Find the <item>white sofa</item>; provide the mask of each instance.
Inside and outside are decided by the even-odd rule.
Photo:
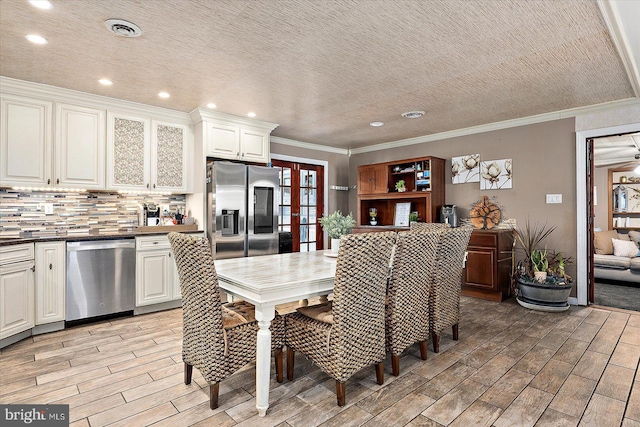
[[[611,243],[612,238],[623,240],[632,240],[637,244],[640,237],[640,232],[632,231],[627,234],[618,233],[614,230],[595,232],[594,245],[595,250],[594,259],[594,278],[600,279],[640,283],[640,257],[635,257],[617,256],[613,254],[613,247]]]

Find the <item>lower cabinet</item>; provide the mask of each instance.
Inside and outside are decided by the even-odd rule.
[[[66,247],[65,242],[44,242],[35,244],[35,259],[36,275],[35,279],[36,287],[36,325],[46,324],[65,320],[66,251]]]
[[[34,244],[30,243],[5,247],[0,247],[0,340],[7,338],[35,327],[34,300]]]
[[[463,273],[462,294],[469,296],[496,301],[501,301],[511,296],[510,277],[513,255],[513,236],[511,230],[474,230],[469,241],[465,268]]]
[[[181,299],[180,286],[177,270],[168,239],[166,235],[136,237],[136,307],[163,303]]]

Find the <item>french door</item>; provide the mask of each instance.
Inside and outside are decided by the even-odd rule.
[[[273,167],[280,169],[279,232],[292,232],[292,251],[297,252],[323,250],[323,235],[319,220],[324,211],[324,167],[320,166],[273,159],[272,161]]]

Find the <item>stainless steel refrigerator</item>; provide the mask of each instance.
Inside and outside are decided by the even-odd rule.
[[[277,205],[279,190],[279,173],[277,169],[220,161],[207,163],[207,232],[217,259],[274,254],[278,254],[278,222]]]

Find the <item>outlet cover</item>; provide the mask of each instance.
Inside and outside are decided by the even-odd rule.
[[[44,206],[45,210],[45,214],[48,215],[52,215],[54,212],[53,204],[51,203],[45,203]]]
[[[561,204],[562,202],[562,194],[546,194],[546,203],[549,204]]]

